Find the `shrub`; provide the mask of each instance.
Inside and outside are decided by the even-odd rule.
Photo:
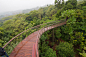
[[[82,8],[84,12],[83,13],[84,19],[86,19],[86,6],[83,6]]]
[[[58,57],[56,55],[56,51],[52,51],[54,50],[50,48],[46,51],[45,56],[46,57]]]
[[[52,45],[50,46],[54,46],[55,42],[51,42],[50,44]]]
[[[76,10],[67,10],[61,13],[61,18],[68,19],[73,16],[75,17],[76,16],[75,11]]]
[[[83,52],[84,53],[78,53],[84,57],[86,57],[86,52],[84,50],[86,50],[86,48],[85,46]]]
[[[40,39],[41,41],[42,42],[43,42],[47,39],[43,34]]]
[[[44,57],[45,56],[45,52],[50,48],[44,41],[43,43],[39,45],[39,55],[40,57]]]
[[[83,42],[85,37],[83,37],[83,31],[82,33],[80,32],[76,32],[75,35],[71,36],[70,38],[70,42],[74,44],[74,45],[78,45],[77,44],[79,45],[83,43],[81,42]]]
[[[73,45],[68,43],[69,42],[62,42],[55,48],[57,49],[60,56],[63,57],[74,57],[75,54],[73,49]]]
[[[61,29],[59,27],[56,31],[55,29],[55,37],[59,39],[62,35],[61,33]]]

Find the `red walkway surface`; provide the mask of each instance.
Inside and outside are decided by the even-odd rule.
[[[31,34],[18,44],[12,52],[9,57],[32,57],[32,51],[33,45],[36,43],[37,37],[38,39],[42,34],[43,33],[46,31],[56,27],[61,26],[67,23],[65,22],[61,23],[60,23],[56,25],[55,25],[45,28],[42,29]],[[39,37],[38,36],[39,34]]]

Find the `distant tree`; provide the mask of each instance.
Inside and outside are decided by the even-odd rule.
[[[55,6],[59,9],[61,9],[64,5],[64,0],[55,0]]]
[[[73,5],[69,2],[68,4],[64,6],[64,10],[73,9]]]
[[[77,4],[77,0],[69,0],[66,2],[66,6],[68,3],[72,4],[74,10],[76,8]]]
[[[83,6],[86,6],[86,0],[80,0],[82,1],[78,1],[77,4],[77,9],[82,9]]]

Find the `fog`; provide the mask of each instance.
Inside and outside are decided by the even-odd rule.
[[[43,6],[49,4],[54,4],[54,1],[56,0],[0,0],[0,13],[9,11],[13,11],[20,10],[29,9],[39,6]]]

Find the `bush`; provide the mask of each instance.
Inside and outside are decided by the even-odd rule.
[[[78,53],[84,57],[86,57],[86,52],[84,50],[86,50],[86,48],[85,46],[83,52],[84,53]]]
[[[45,52],[50,48],[44,41],[43,43],[39,45],[39,57],[44,57],[45,56]]]
[[[54,46],[55,42],[51,42],[50,44],[52,45],[50,46]]]
[[[68,3],[64,8],[65,10],[72,9],[73,9],[73,5],[70,3]]]
[[[62,35],[61,33],[61,29],[59,27],[56,31],[55,29],[55,37],[59,39]]]
[[[52,51],[54,50],[50,48],[46,51],[45,56],[46,57],[58,57],[56,55],[56,51]]]
[[[76,32],[75,35],[71,36],[70,38],[70,42],[75,45],[77,45],[78,43],[78,45],[82,44],[82,43],[85,39],[84,38],[86,37],[83,37],[83,31],[82,33],[80,32]],[[80,47],[81,47],[81,46],[80,45]]]
[[[51,46],[48,46],[49,42],[50,41],[44,41],[46,40],[46,36],[44,35],[42,35],[40,39],[39,48],[39,57],[58,57],[56,55],[56,51],[52,51],[54,50],[49,47]],[[54,44],[54,43],[53,42],[53,44]]]
[[[86,6],[83,6],[82,8],[84,12],[83,13],[84,19],[86,19]]]
[[[41,41],[42,42],[43,42],[47,39],[43,34],[40,39]]]
[[[73,16],[75,17],[76,16],[75,11],[76,10],[67,10],[61,13],[61,18],[66,19],[68,19]]]
[[[55,48],[57,49],[60,56],[63,57],[74,57],[75,54],[73,49],[73,45],[68,43],[69,42],[62,42]]]

